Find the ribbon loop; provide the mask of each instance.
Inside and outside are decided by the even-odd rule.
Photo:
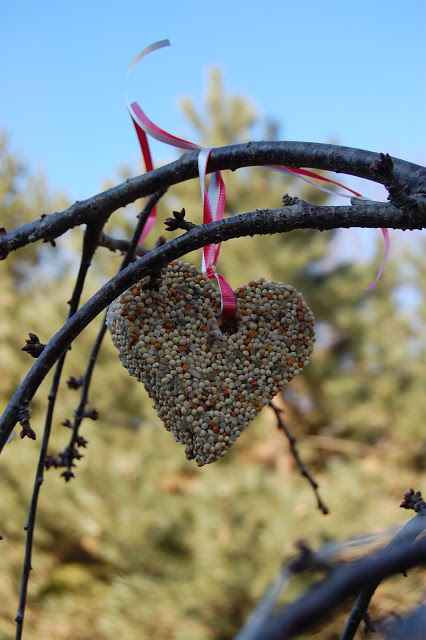
[[[151,155],[147,138],[147,134],[159,141],[182,149],[193,150],[199,149],[198,164],[203,210],[203,225],[223,219],[226,197],[226,188],[220,171],[215,172],[211,175],[208,190],[205,184],[205,179],[208,161],[212,148],[204,148],[197,144],[172,135],[162,129],[152,122],[141,108],[137,102],[129,102],[126,81],[125,96],[125,101],[136,130],[144,159],[146,171],[151,171],[153,167]],[[202,270],[211,278],[216,277],[221,291],[222,311],[222,319],[226,316],[230,317],[235,314],[235,299],[230,286],[222,275],[216,273],[216,265],[218,260],[221,244],[216,245],[211,244],[204,247],[202,254]],[[319,186],[308,179],[313,178],[339,186],[361,198],[361,195],[338,182],[326,177],[305,169],[288,167],[281,165],[271,165],[266,168],[294,175],[314,186],[329,193],[336,194],[325,187]],[[152,44],[147,47],[136,56],[129,66],[127,75],[127,79],[137,63],[150,53],[156,50],[170,45],[170,41],[166,39]],[[389,251],[389,234],[387,229],[381,228],[385,242],[385,255],[377,277],[365,290],[373,289],[382,274]],[[156,209],[154,209],[149,218],[142,235],[140,241],[146,237],[155,221]],[[337,195],[351,197],[346,194],[338,193]]]
[[[153,169],[152,161],[146,134],[162,142],[179,148],[191,150],[200,149],[198,160],[199,175],[203,208],[203,224],[207,224],[217,220],[223,219],[226,197],[226,189],[221,173],[217,171],[211,175],[208,190],[205,184],[206,172],[208,161],[212,148],[203,148],[199,145],[169,134],[152,122],[141,108],[137,102],[129,102],[126,85],[125,96],[125,101],[135,127],[141,147],[147,172]],[[211,279],[216,278],[221,292],[222,322],[235,315],[236,308],[234,294],[229,284],[224,277],[215,272],[221,245],[211,244],[203,247],[202,258],[202,271]],[[167,39],[146,47],[131,63],[128,70],[128,76],[136,64],[143,58],[154,50],[171,45]],[[149,232],[155,220],[155,212],[152,212],[141,238],[142,241]]]

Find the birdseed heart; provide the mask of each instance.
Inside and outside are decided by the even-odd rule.
[[[123,365],[129,373],[143,383],[166,429],[171,432],[177,441],[185,445],[186,458],[195,460],[198,466],[214,462],[224,455],[262,408],[308,364],[315,340],[313,315],[300,294],[291,286],[275,281],[255,280],[235,290],[236,314],[232,321],[220,326],[220,292],[207,276],[188,263],[176,261],[164,268],[154,286],[147,290],[148,277],[135,284],[110,305],[107,315],[107,324]]]

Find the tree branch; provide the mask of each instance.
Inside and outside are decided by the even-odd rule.
[[[103,321],[91,350],[85,372],[82,378],[82,385],[79,402],[77,407],[73,413],[73,421],[66,425],[72,429],[69,443],[58,459],[61,463],[61,466],[66,466],[67,470],[62,474],[67,481],[74,476],[72,469],[76,455],[76,449],[82,441],[79,431],[82,422],[86,415],[85,411],[88,400],[89,390],[94,369],[107,328],[105,323],[106,319],[104,316]],[[138,248],[138,242],[151,212],[165,192],[163,191],[152,195],[146,203],[143,210],[139,215],[130,241],[126,241],[127,246],[126,253],[123,258],[120,266],[119,271],[123,270],[133,261]]]
[[[242,144],[213,149],[208,163],[207,172],[253,166],[283,165],[295,168],[304,167],[326,170],[357,176],[382,184],[387,187],[397,208],[412,216],[424,219],[426,208],[426,168],[395,158],[389,158],[377,153],[333,145],[299,142],[250,142]],[[48,215],[0,236],[0,258],[5,258],[9,252],[39,240],[51,240],[58,237],[71,228],[83,224],[104,224],[114,211],[152,193],[198,176],[198,151],[192,151],[185,154],[178,160],[141,176],[136,177],[84,201],[77,202],[65,211]],[[400,228],[418,228],[418,225]]]
[[[27,407],[43,379],[61,354],[93,319],[127,288],[150,273],[155,273],[166,264],[193,250],[199,249],[208,244],[223,242],[232,238],[286,232],[296,229],[307,228],[322,230],[345,227],[371,227],[384,226],[403,229],[413,229],[426,227],[426,211],[419,220],[418,215],[408,215],[387,203],[369,203],[356,199],[356,204],[348,207],[320,207],[300,202],[295,205],[281,209],[263,210],[238,215],[219,221],[199,226],[159,247],[137,261],[118,274],[107,283],[58,331],[45,348],[13,396],[0,420],[0,453],[18,419],[19,413],[23,407]],[[378,225],[378,211],[380,211],[380,222]]]
[[[108,248],[111,252],[119,251],[125,253],[129,250],[129,241],[125,239],[114,238],[104,233],[99,236],[98,246]],[[148,250],[141,246],[138,246],[134,254],[139,257],[146,255]]]
[[[22,572],[19,602],[16,618],[16,640],[20,640],[22,636],[29,577],[32,566],[32,559],[33,541],[39,494],[44,478],[44,464],[50,436],[56,399],[63,367],[67,353],[66,349],[61,354],[57,362],[48,398],[48,404],[43,435],[28,514],[27,522],[25,527],[26,535],[25,555]],[[87,226],[84,235],[82,253],[79,271],[77,277],[72,296],[70,301],[69,318],[77,311],[88,270],[97,247],[101,226]]]
[[[300,455],[296,445],[297,440],[287,426],[282,416],[283,410],[270,401],[269,405],[275,413],[277,420],[277,425],[279,429],[281,429],[287,438],[290,446],[290,450],[299,470],[300,474],[307,479],[313,490],[316,496],[318,509],[325,515],[329,514],[329,509],[323,501],[319,493],[319,485],[307,468]]]
[[[368,613],[369,604],[380,582],[373,577],[369,584],[366,585],[359,594],[353,607],[341,636],[340,640],[353,640],[357,631],[359,625]],[[420,532],[426,527],[426,508],[423,506],[418,515],[408,521],[402,529],[390,542],[385,549],[390,552],[395,549],[399,549],[404,545],[412,543]]]
[[[383,579],[396,573],[403,573],[408,569],[419,565],[426,564],[426,537],[421,537],[419,541],[413,542],[414,538],[424,530],[426,525],[426,509],[407,523],[385,550],[336,569],[321,582],[317,584],[302,597],[262,625],[257,636],[250,635],[250,640],[287,640],[302,632],[326,616],[349,597],[369,587],[374,583],[379,584]],[[315,553],[312,558],[315,562]]]

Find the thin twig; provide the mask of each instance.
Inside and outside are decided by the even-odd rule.
[[[129,240],[114,238],[102,232],[99,238],[98,246],[107,248],[112,252],[119,251],[125,253],[129,251]],[[146,255],[148,251],[147,249],[139,245],[136,250],[135,255],[139,257]]]
[[[302,476],[306,478],[312,487],[314,491],[317,501],[317,506],[324,515],[329,514],[329,509],[322,500],[319,494],[319,485],[315,480],[307,468],[300,455],[296,446],[297,440],[288,428],[282,417],[283,410],[271,402],[269,405],[275,413],[277,420],[277,425],[285,434],[289,443],[291,452]]]
[[[31,500],[29,508],[27,522],[25,526],[26,534],[26,540],[25,555],[21,579],[19,603],[15,620],[17,625],[16,630],[15,640],[20,640],[22,636],[27,594],[29,576],[32,568],[31,564],[34,532],[39,493],[44,479],[44,462],[47,451],[50,436],[55,404],[63,367],[67,353],[66,349],[61,354],[57,363],[49,394],[45,423]],[[87,228],[84,235],[82,255],[79,270],[70,303],[69,318],[77,311],[86,276],[96,249],[101,226]]]
[[[57,466],[66,466],[65,479],[67,480],[74,475],[72,471],[73,461],[75,457],[76,448],[79,444],[79,429],[83,420],[86,415],[85,411],[88,399],[89,390],[94,369],[107,328],[105,322],[105,317],[104,315],[100,329],[91,351],[83,378],[83,382],[81,390],[79,403],[73,414],[74,418],[73,422],[67,424],[72,430],[70,441],[60,457],[62,464]],[[123,270],[134,260],[136,251],[140,248],[138,245],[139,240],[150,214],[160,199],[164,195],[165,190],[155,193],[149,198],[142,211],[138,216],[137,223],[133,232],[130,242],[127,242],[127,251],[122,260],[119,271]]]

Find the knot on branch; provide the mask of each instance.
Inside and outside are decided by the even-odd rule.
[[[61,477],[65,477],[64,478],[67,483],[73,478],[75,478],[75,476],[73,472],[69,469],[66,469],[61,475]]]
[[[181,211],[173,211],[173,218],[167,218],[165,221],[166,231],[174,231],[180,229],[188,231],[196,227],[197,226],[193,223],[185,220],[185,208],[182,208]]]
[[[30,410],[28,406],[25,406],[20,409],[18,416],[18,420],[22,428],[20,434],[20,438],[28,437],[33,440],[36,440],[36,435],[35,431],[31,428],[30,423]]]
[[[45,238],[44,240],[43,238],[43,243],[50,243],[52,247],[56,248],[56,241],[54,239],[50,238]]]
[[[94,408],[93,409],[89,409],[85,411],[84,412],[83,417],[92,419],[93,421],[98,420],[99,416],[99,412]]]
[[[423,510],[426,506],[426,504],[422,496],[421,491],[416,492],[411,488],[409,492],[404,495],[404,499],[400,506],[402,508],[408,509],[412,509],[417,513]]]
[[[380,153],[380,159],[378,160],[376,159],[371,167],[370,166],[371,171],[379,175],[384,178],[391,179],[393,172],[393,163],[392,159],[389,154]]]
[[[29,414],[29,410],[27,409],[23,411],[23,415],[19,419],[20,425],[23,427],[20,433],[20,437],[22,440],[25,436],[33,440],[36,440],[36,434],[30,425]]]
[[[73,377],[75,376],[70,376],[66,383],[68,387],[69,388],[75,390],[79,389],[83,384],[84,380],[84,379],[83,375],[78,378]]]
[[[412,190],[408,184],[403,184],[394,171],[394,164],[392,159],[389,154],[380,153],[380,159],[376,159],[370,167],[371,172],[380,177],[389,194],[389,199],[395,207],[401,209],[408,214],[419,214],[424,203],[418,201],[412,194]]]
[[[160,235],[155,244],[155,248],[160,248],[158,247],[165,245],[167,241],[165,237],[162,235]]]
[[[36,440],[36,435],[35,431],[31,428],[29,420],[24,422],[21,422],[22,429],[20,433],[20,437],[22,440],[25,436],[33,440]]]
[[[284,194],[282,198],[282,203],[284,207],[292,206],[297,204],[301,201],[296,197],[292,197],[288,194]]]
[[[297,557],[289,563],[288,568],[293,573],[301,573],[307,571],[315,571],[319,570],[329,572],[332,568],[330,564],[322,559],[318,554],[314,552],[307,542],[303,540],[296,541],[296,546],[299,552]]]
[[[84,457],[77,448],[79,445],[76,446],[69,446],[63,451],[56,456],[47,453],[44,460],[44,468],[48,470],[53,467],[54,469],[66,467],[67,469],[60,475],[68,482],[73,477],[75,477],[71,469],[77,467],[73,460],[79,460]]]
[[[79,448],[80,447],[86,448],[86,446],[88,443],[88,442],[83,436],[79,435],[78,434],[75,438],[75,442]]]
[[[26,339],[26,344],[21,350],[26,352],[34,358],[38,358],[44,349],[46,345],[42,344],[36,334],[29,332],[29,339]]]
[[[66,448],[56,456],[47,453],[44,459],[44,466],[45,470],[49,470],[51,468],[62,468],[66,467],[66,469],[61,475],[68,483],[75,475],[72,469],[76,467],[75,460],[79,460],[84,457],[82,453],[80,453],[79,448],[86,448],[88,442],[85,438],[74,431],[70,442]],[[60,424],[75,430],[75,424],[74,426],[68,418]],[[97,410],[92,410],[93,415],[98,415]],[[92,419],[97,419],[97,417],[93,417]],[[88,418],[92,416],[84,416]]]
[[[57,468],[61,466],[62,466],[62,462],[59,458],[54,456],[50,454],[46,454],[45,457],[44,462],[44,466],[45,470],[49,470],[52,467],[56,469]]]

